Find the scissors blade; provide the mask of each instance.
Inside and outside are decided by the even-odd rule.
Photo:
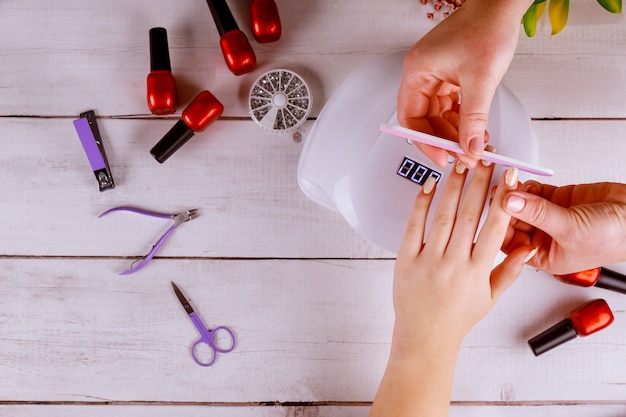
[[[175,282],[171,282],[172,285],[175,293],[177,297],[183,306],[188,315],[189,315],[195,312],[194,311],[180,289],[173,283]]]

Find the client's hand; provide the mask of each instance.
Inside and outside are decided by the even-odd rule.
[[[462,202],[461,197],[466,178],[465,165],[457,164],[458,171],[450,174],[424,243],[427,216],[436,186],[433,177],[429,179],[416,198],[396,262],[394,277],[393,299],[396,316],[390,355],[386,370],[371,411],[371,416],[409,416],[413,415],[436,416],[447,416],[457,356],[464,336],[484,316],[488,313],[504,290],[510,286],[521,272],[524,262],[537,250],[531,246],[521,246],[512,251],[504,262],[492,270],[495,258],[503,241],[510,219],[502,207],[503,194],[518,187],[516,168],[509,169],[497,188],[487,217],[477,238],[476,234],[489,189],[493,167],[477,164]]]

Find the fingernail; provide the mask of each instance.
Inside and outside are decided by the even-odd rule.
[[[484,143],[483,139],[478,137],[473,137],[469,142],[469,151],[474,154],[479,156],[483,154]]]
[[[495,147],[491,145],[487,145],[484,150],[491,153],[495,153],[496,152],[496,148]],[[483,166],[488,167],[492,165],[492,163],[493,162],[482,159],[481,162]]]
[[[536,247],[528,253],[523,259],[523,262],[524,264],[530,261],[536,254],[538,250],[538,248]]]
[[[459,160],[458,159],[455,166],[455,170],[457,174],[464,174],[466,169],[467,168],[465,164]]]
[[[422,192],[427,195],[431,194],[434,188],[435,187],[436,181],[435,177],[431,176],[430,176],[423,185]]]
[[[522,198],[516,195],[512,195],[507,199],[506,204],[506,209],[510,212],[516,213],[520,212],[524,207],[525,205],[525,200]]]
[[[528,192],[535,194],[538,194],[540,190],[540,187],[537,182],[531,180],[531,181],[526,182],[524,185],[524,189]]]
[[[517,186],[518,178],[518,169],[515,167],[511,167],[506,170],[505,179],[505,181],[508,186],[512,188]]]
[[[491,145],[488,145],[484,147],[487,152],[496,153],[496,147]],[[490,161],[485,161],[484,159],[479,162],[482,162],[483,166],[489,167],[494,164]]]

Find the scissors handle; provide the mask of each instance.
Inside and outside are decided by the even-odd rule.
[[[192,357],[197,364],[203,366],[211,366],[215,361],[218,353],[227,353],[232,351],[235,347],[235,337],[232,331],[228,328],[224,326],[219,326],[209,331],[194,311],[189,316],[197,329],[200,333],[201,337],[192,345],[191,349]],[[197,349],[201,344],[205,344],[209,346],[210,351],[208,360],[202,357],[197,353]],[[225,347],[220,347],[216,341],[221,335],[231,340]]]

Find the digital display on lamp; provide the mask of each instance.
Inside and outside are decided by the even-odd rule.
[[[442,174],[411,159],[405,156],[397,172],[400,176],[408,179],[411,181],[420,185],[423,185],[430,176],[435,177],[436,182],[438,182],[442,176]]]

